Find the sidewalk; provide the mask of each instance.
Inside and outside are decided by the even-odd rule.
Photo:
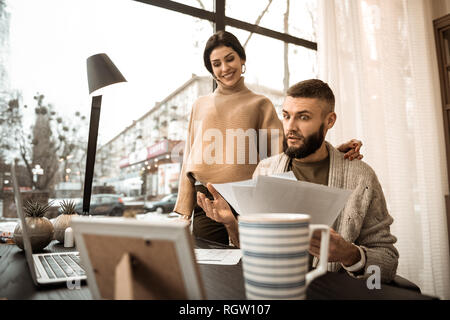
[[[144,201],[125,201],[124,199],[124,204],[126,207],[129,206],[144,206]],[[149,201],[146,202],[149,203]]]

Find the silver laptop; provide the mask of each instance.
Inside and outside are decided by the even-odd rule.
[[[80,264],[80,260],[79,253],[75,251],[71,252],[48,253],[38,254],[33,254],[29,236],[25,221],[25,215],[23,209],[23,203],[17,179],[15,164],[13,163],[11,166],[13,185],[17,211],[22,227],[22,233],[25,253],[27,261],[33,280],[36,285],[60,283],[72,284],[82,280],[86,279],[86,274],[83,268]]]

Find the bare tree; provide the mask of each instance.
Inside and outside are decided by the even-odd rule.
[[[206,10],[206,9],[202,1],[201,0],[197,0],[197,1],[202,9],[205,10]],[[214,23],[211,21],[209,21],[212,27],[214,28]]]
[[[14,93],[12,94],[3,94],[0,98],[0,151],[7,160],[11,161],[13,159],[8,159],[8,155],[15,149],[17,138],[22,131],[22,115],[19,108],[19,100],[21,97],[19,93]]]
[[[261,13],[256,20],[254,24],[258,26],[260,23],[265,14],[267,13],[269,8],[273,1],[274,0],[268,0],[268,2],[265,8]],[[248,37],[244,43],[243,47],[246,48],[247,45],[253,34],[253,32],[251,32]],[[202,9],[205,10],[205,7],[202,1],[203,0],[197,0],[197,1]],[[213,22],[210,22],[211,26],[214,26]]]
[[[58,116],[52,105],[44,102],[44,95],[39,93],[34,97],[37,105],[35,109],[35,122],[31,133],[27,134],[23,127],[22,114],[19,102],[20,98],[11,99],[7,106],[3,106],[0,119],[6,118],[7,122],[3,121],[0,133],[4,136],[9,133],[9,138],[1,141],[3,148],[11,152],[18,151],[24,163],[29,176],[30,182],[36,190],[45,190],[51,188],[54,183],[62,161],[65,168],[70,155],[79,157],[83,157],[87,138],[79,135],[80,128],[86,127],[86,118],[77,112],[75,116],[65,121],[63,117]],[[44,173],[37,181],[33,181],[33,167],[38,164],[43,168]]]
[[[40,165],[44,171],[44,174],[36,181],[33,180],[33,184],[36,189],[43,190],[47,189],[51,184],[55,175],[58,170],[58,161],[57,154],[60,149],[63,148],[63,140],[66,138],[62,136],[58,136],[59,143],[57,143],[53,137],[53,134],[50,121],[51,121],[51,107],[43,105],[44,95],[38,95],[34,97],[38,102],[38,107],[35,109],[36,115],[35,123],[33,129],[32,144],[31,148],[32,152],[31,157],[31,162],[28,154],[24,152],[27,149],[23,148],[21,154],[31,177],[33,174],[33,165]]]
[[[265,8],[261,13],[256,20],[254,24],[257,26],[258,26],[264,16],[267,12],[269,8],[272,3],[273,0],[268,0],[268,2]],[[248,37],[243,46],[245,49],[247,45],[253,34],[253,32],[251,32]]]
[[[312,41],[316,41],[317,37],[317,33],[316,29],[317,23],[317,17],[314,13],[316,10],[311,6],[315,5],[311,2],[308,2],[306,5],[306,9],[310,17],[311,27],[311,37]],[[317,64],[312,64],[312,73],[318,77],[318,75]]]

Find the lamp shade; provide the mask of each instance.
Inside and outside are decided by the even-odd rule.
[[[90,94],[95,91],[109,85],[121,82],[125,82],[127,81],[118,69],[107,55],[103,53],[90,56],[87,60],[87,71],[89,91]]]

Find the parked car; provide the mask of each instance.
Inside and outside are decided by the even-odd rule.
[[[91,199],[89,213],[91,215],[101,215],[118,216],[122,216],[124,212],[124,203],[122,199],[119,195],[111,194],[96,194],[91,196]],[[76,212],[83,215],[82,204],[82,199],[75,207]]]
[[[168,213],[173,211],[176,201],[177,197],[177,193],[173,193],[168,195],[161,199],[162,200],[150,202],[145,205],[145,209],[149,211],[155,211],[159,213]]]

